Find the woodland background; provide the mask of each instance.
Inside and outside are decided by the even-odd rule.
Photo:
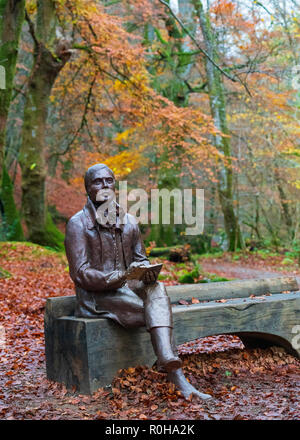
[[[117,178],[129,181],[129,188],[205,188],[205,229],[203,235],[195,237],[185,236],[181,225],[154,225],[141,227],[146,243],[155,242],[156,246],[170,246],[189,243],[194,252],[201,253],[220,249],[232,251],[245,248],[285,248],[296,256],[299,252],[299,115],[300,83],[298,75],[300,30],[298,2],[293,0],[245,1],[204,1],[122,0],[118,1],[66,0],[21,1],[1,0],[0,49],[0,64],[6,69],[6,88],[0,91],[0,167],[2,171],[1,208],[2,213],[1,232],[2,240],[27,240],[61,250],[66,220],[81,208],[85,201],[82,176],[87,167],[98,162],[105,162],[115,171]]]

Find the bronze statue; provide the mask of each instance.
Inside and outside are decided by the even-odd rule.
[[[201,393],[194,388],[186,379],[181,368],[182,362],[178,356],[172,338],[172,311],[170,301],[163,283],[157,281],[157,273],[151,270],[145,274],[142,280],[131,280],[130,276],[136,267],[150,265],[145,252],[139,229],[134,217],[127,213],[115,202],[116,212],[114,224],[110,221],[105,222],[97,217],[98,208],[105,202],[109,201],[109,194],[115,192],[115,178],[113,173],[105,164],[98,164],[89,168],[85,175],[85,186],[88,197],[87,203],[82,210],[74,215],[67,224],[65,242],[66,252],[69,263],[70,275],[75,284],[76,290],[77,305],[76,316],[87,318],[111,318],[125,328],[145,326],[150,335],[154,351],[157,357],[157,364],[159,371],[165,372],[169,381],[175,384],[185,398],[194,395],[207,400],[211,395]]]

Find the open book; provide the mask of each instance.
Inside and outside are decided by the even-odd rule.
[[[129,280],[134,280],[132,279],[138,280],[142,280],[142,279],[147,272],[155,272],[158,277],[158,275],[159,273],[163,265],[164,264],[154,264],[156,265],[141,266],[133,268],[127,276],[128,281]]]

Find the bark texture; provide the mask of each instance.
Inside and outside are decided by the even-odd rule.
[[[5,69],[5,78],[3,78],[3,83],[5,80],[5,88],[0,89],[0,179],[1,177],[4,163],[5,145],[6,124],[12,93],[14,79],[18,52],[19,41],[22,24],[24,20],[24,16],[25,0],[0,0],[0,66]]]
[[[45,154],[45,140],[47,116],[47,111],[51,90],[58,75],[70,56],[68,48],[64,41],[55,41],[56,14],[54,1],[50,0],[38,1],[37,19],[35,28],[28,17],[30,31],[34,41],[34,61],[28,83],[24,113],[24,120],[22,132],[22,142],[19,160],[22,172],[22,209],[28,232],[28,240],[44,245],[52,245],[51,232],[48,227],[45,194],[46,167]]]
[[[224,218],[224,225],[226,234],[228,241],[228,250],[233,251],[237,248],[243,247],[243,242],[237,216],[234,209],[233,190],[233,174],[231,158],[231,146],[228,127],[226,117],[226,106],[223,79],[221,71],[216,67],[219,63],[218,52],[208,13],[205,13],[201,0],[193,0],[193,4],[197,13],[206,51],[210,58],[215,64],[215,66],[206,56],[205,60],[211,113],[216,128],[225,136],[215,135],[214,140],[215,145],[223,154],[226,161],[226,166],[220,171],[217,188],[222,211]]]

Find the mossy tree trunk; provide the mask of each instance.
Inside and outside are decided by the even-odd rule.
[[[228,250],[233,251],[237,248],[243,247],[243,241],[237,217],[234,209],[233,192],[233,173],[231,159],[231,146],[228,127],[226,117],[226,108],[224,88],[222,74],[216,66],[219,60],[217,48],[210,21],[209,12],[205,13],[201,0],[193,0],[193,4],[197,13],[206,51],[211,59],[215,62],[215,66],[206,56],[205,60],[211,113],[216,127],[225,137],[218,135],[214,136],[214,142],[216,147],[223,152],[226,162],[226,166],[220,171],[217,188],[222,211],[224,219],[225,230],[228,242]]]
[[[279,172],[275,167],[274,175],[275,173],[276,182],[279,194],[280,203],[281,207],[281,213],[285,223],[286,227],[287,238],[289,242],[294,240],[295,235],[295,226],[293,220],[296,213],[294,208],[292,213],[292,207],[288,199],[288,197],[284,188],[284,184]]]
[[[15,205],[13,193],[13,186],[9,176],[5,167],[5,148],[7,119],[11,100],[15,74],[19,43],[22,24],[24,20],[25,0],[0,0],[0,73],[1,77],[0,98],[0,180],[1,184],[0,193],[0,200],[2,209],[1,236],[2,240],[23,240],[23,233],[18,212]]]
[[[167,64],[171,74],[162,81],[160,75],[156,81],[156,71],[154,67],[151,73],[154,77],[153,86],[159,93],[167,98],[171,101],[178,107],[184,107],[188,106],[189,91],[184,79],[185,73],[194,62],[189,50],[185,48],[183,42],[184,34],[178,27],[174,18],[169,14],[165,19],[165,26],[169,36],[169,41],[163,39],[158,29],[156,29],[156,34],[161,44],[161,55]],[[170,224],[162,224],[162,199],[159,203],[160,217],[160,222],[158,225],[152,224],[149,240],[156,242],[157,246],[170,246],[177,242],[179,234],[184,228],[180,225],[174,224],[174,200],[171,196],[170,203]],[[182,166],[180,162],[174,163],[171,169],[169,167],[169,152],[167,146],[156,158],[156,164],[158,169],[157,178],[157,186],[159,190],[166,189],[170,191],[180,187],[180,174]],[[147,33],[148,28],[146,26],[144,37],[145,37],[144,43],[151,45],[152,42]],[[179,158],[182,153],[180,147],[176,146]]]
[[[3,167],[2,179],[1,186],[1,200],[3,207],[2,220],[1,224],[2,228],[1,233],[1,240],[22,241],[24,237],[19,215],[16,207],[14,201],[13,189],[13,185],[7,171],[5,167]]]
[[[1,70],[0,74],[3,75],[5,70],[5,77],[3,78],[4,88],[0,88],[0,182],[4,163],[5,145],[6,125],[9,108],[11,100],[18,51],[19,41],[22,24],[24,20],[25,0],[0,0],[0,62]]]
[[[51,0],[40,0],[37,4],[37,16],[35,28],[27,16],[31,34],[34,41],[34,60],[28,83],[24,112],[24,120],[22,132],[22,141],[19,159],[22,172],[22,209],[28,232],[28,239],[33,242],[50,245],[47,227],[47,213],[45,195],[46,166],[45,159],[45,140],[47,112],[51,90],[59,73],[71,55],[64,43],[55,41],[56,18],[55,3]]]

